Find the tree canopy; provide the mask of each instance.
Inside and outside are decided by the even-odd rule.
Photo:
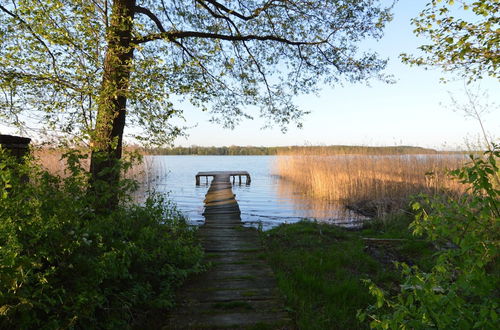
[[[300,118],[310,109],[298,109],[292,101],[296,94],[314,92],[320,83],[334,84],[378,77],[386,62],[374,53],[360,51],[357,46],[365,38],[381,38],[384,24],[391,18],[389,9],[376,0],[324,0],[320,1],[270,0],[229,1],[199,0],[183,1],[177,0],[0,0],[0,116],[5,123],[22,127],[38,122],[48,129],[53,129],[89,139],[95,130],[98,110],[106,95],[112,98],[121,93],[127,100],[127,125],[143,128],[140,138],[162,144],[183,131],[171,123],[171,118],[182,115],[183,102],[188,101],[201,110],[212,112],[213,120],[231,128],[243,117],[252,117],[257,114],[284,128],[291,123],[300,124]],[[133,55],[125,65],[130,75],[119,79],[128,80],[124,86],[107,89],[103,84],[106,56],[114,39],[123,39],[123,31],[113,35],[113,21],[118,30],[129,24],[131,29],[130,44],[123,46]],[[130,11],[118,11],[122,5]]]
[[[452,71],[464,77],[470,82],[489,76],[500,78],[499,70],[500,58],[500,17],[499,13],[500,5],[499,0],[465,0],[461,1],[447,0],[432,0],[413,22],[416,28],[415,32],[417,36],[426,36],[431,42],[419,47],[426,55],[420,56],[410,56],[403,53],[402,57],[405,62],[418,65],[437,65],[448,71]]]

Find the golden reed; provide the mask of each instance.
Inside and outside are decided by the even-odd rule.
[[[371,209],[366,215],[374,215],[406,207],[409,196],[419,193],[434,193],[444,191],[451,193],[459,193],[464,190],[459,183],[450,179],[446,174],[447,170],[460,167],[466,158],[456,154],[435,153],[420,154],[391,152],[382,148],[377,152],[370,148],[348,149],[337,149],[326,147],[304,147],[288,151],[281,151],[276,159],[274,172],[281,178],[297,186],[299,190],[312,198],[335,202],[361,212],[365,209]]]
[[[152,188],[152,184],[161,173],[156,173],[155,168],[154,159],[149,157],[145,157],[141,149],[129,147],[125,149],[125,157],[127,158],[128,153],[135,152],[143,156],[141,160],[134,161],[133,166],[124,173],[124,177],[128,179],[136,179],[142,186],[146,186],[146,189]],[[66,151],[68,151],[60,148],[36,148],[32,151],[37,162],[46,170],[52,174],[64,177],[68,176],[67,169],[67,163],[63,156]],[[86,170],[89,170],[90,164],[90,158],[81,160],[81,163]]]

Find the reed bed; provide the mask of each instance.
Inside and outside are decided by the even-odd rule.
[[[63,157],[64,151],[59,148],[36,148],[33,150],[33,154],[37,163],[50,173],[59,176],[64,177],[68,174],[65,171],[67,167],[67,163]],[[83,166],[88,170],[90,164],[88,160],[85,160]]]
[[[305,148],[289,152],[283,152],[276,158],[275,173],[281,178],[297,186],[300,191],[314,199],[329,201],[343,205],[364,215],[373,216],[403,208],[407,206],[409,196],[421,193],[431,193],[444,192],[454,194],[463,192],[463,188],[458,182],[449,179],[446,174],[447,170],[459,167],[464,163],[465,158],[459,155],[441,154],[396,154],[352,153],[332,152],[327,149],[315,148],[309,150]]]
[[[134,161],[133,166],[126,171],[123,175],[124,178],[136,180],[139,184],[138,189],[132,195],[133,199],[140,202],[146,194],[146,192],[154,189],[155,183],[159,178],[165,175],[159,166],[155,162],[155,158],[143,155],[140,150],[135,149],[127,149],[125,154],[132,151],[137,152],[143,156],[140,161]],[[36,148],[32,151],[37,162],[46,170],[52,174],[62,177],[66,177],[69,173],[67,173],[67,166],[66,159],[62,156],[67,150],[59,148]],[[90,167],[90,158],[80,160],[83,167],[88,171]],[[125,156],[126,160],[129,156]]]

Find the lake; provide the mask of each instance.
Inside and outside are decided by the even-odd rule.
[[[299,188],[281,179],[273,174],[273,167],[276,156],[146,156],[145,162],[151,168],[150,173],[154,179],[150,185],[158,192],[168,193],[169,197],[188,218],[190,223],[200,225],[204,223],[204,219],[202,215],[204,208],[203,200],[210,184],[210,179],[207,185],[203,177],[200,186],[195,186],[195,175],[201,171],[241,170],[248,171],[251,176],[251,184],[246,186],[244,177],[242,185],[234,184],[233,189],[240,207],[242,220],[247,226],[256,226],[262,225],[263,229],[268,229],[283,223],[291,223],[307,218],[347,226],[352,226],[360,222],[361,218],[333,203],[327,203],[308,198],[301,192]]]

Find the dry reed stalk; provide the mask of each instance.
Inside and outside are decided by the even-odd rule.
[[[63,177],[67,177],[68,173],[66,173],[67,164],[65,159],[63,158],[63,154],[67,151],[59,148],[36,148],[33,152],[35,159],[40,166],[51,174]],[[87,158],[87,160],[83,160],[83,165],[86,170],[88,170],[90,166],[90,162]]]
[[[409,154],[386,155],[330,153],[316,149],[314,154],[307,150],[299,150],[292,153],[282,154],[276,159],[275,170],[276,174],[287,181],[291,182],[307,195],[317,199],[332,201],[343,205],[361,209],[369,204],[369,208],[376,208],[376,213],[385,212],[395,208],[402,208],[407,201],[409,196],[418,193],[433,193],[444,190],[457,193],[463,191],[461,185],[447,177],[446,170],[459,167],[464,162],[464,158],[442,154],[423,155]],[[425,176],[430,172],[434,174]]]
[[[154,156],[143,155],[142,160],[140,163],[134,165],[129,172],[126,173],[125,176],[127,178],[136,180],[139,184],[138,189],[134,192],[133,196],[133,200],[137,202],[143,202],[148,193],[154,191],[158,181],[163,180],[167,174],[163,166],[157,161],[158,159]]]
[[[157,173],[157,167],[155,164],[154,157],[143,156],[141,162],[135,162],[133,166],[124,173],[124,178],[136,180],[139,184],[139,188],[134,194],[134,200],[141,200],[145,193],[153,188],[154,181],[157,180],[161,173]],[[34,150],[34,155],[37,162],[46,170],[50,173],[58,176],[65,177],[68,175],[67,170],[67,164],[62,155],[67,151],[57,148],[39,148]],[[83,167],[87,170],[89,170],[90,164],[90,160],[85,158],[82,162]]]

